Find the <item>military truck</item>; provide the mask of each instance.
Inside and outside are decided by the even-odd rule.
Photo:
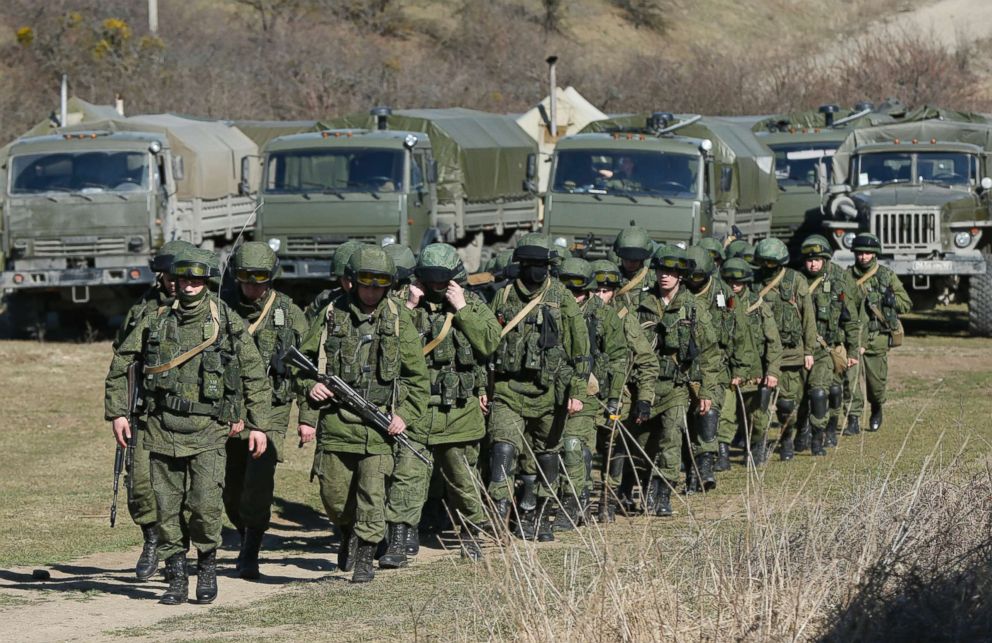
[[[772,153],[747,128],[724,119],[657,112],[650,115],[627,115],[590,123],[581,133],[559,139],[552,159],[551,183],[545,197],[545,231],[578,252],[591,257],[603,256],[620,228],[634,223],[647,229],[655,240],[694,242],[704,236],[728,234],[735,225],[743,237],[753,241],[769,235],[771,210],[777,194]]]
[[[284,279],[305,280],[319,287],[329,274],[329,260],[335,248],[346,240],[357,239],[372,243],[397,242],[407,244],[416,252],[425,245],[440,240],[457,246],[468,269],[472,272],[516,235],[540,227],[536,191],[536,145],[510,117],[463,109],[392,110],[378,107],[367,114],[354,114],[324,123],[320,132],[278,137],[264,147],[261,204],[255,238],[266,242],[278,253]]]
[[[185,239],[201,246],[224,249],[249,222],[255,208],[254,187],[242,160],[257,154],[257,146],[236,128],[217,122],[191,120],[168,114],[106,118],[57,129],[54,133],[19,138],[6,148],[3,160],[4,173],[2,263],[0,286],[7,295],[7,310],[15,329],[58,327],[61,322],[87,322],[97,327],[115,326],[129,305],[154,278],[148,261],[165,240]]]
[[[825,208],[830,217],[823,223],[836,247],[835,261],[846,266],[855,260],[850,249],[856,232],[864,230],[877,234],[884,248],[880,261],[894,270],[906,284],[917,309],[953,301],[968,301],[971,332],[984,335],[992,334],[992,273],[989,269],[992,215],[992,124],[932,119],[860,129],[850,133],[833,157],[833,181]]]

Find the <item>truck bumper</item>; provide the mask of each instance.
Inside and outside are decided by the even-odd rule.
[[[331,261],[329,258],[325,259],[296,259],[280,258],[280,263],[281,273],[278,278],[287,280],[298,279],[329,279],[331,274]]]
[[[147,264],[138,266],[71,269],[64,270],[46,269],[12,270],[0,273],[0,288],[5,292],[31,290],[73,288],[103,286],[152,284],[155,280],[155,275]]]
[[[958,254],[950,253],[941,258],[883,257],[879,259],[881,263],[892,270],[898,275],[917,275],[940,276],[971,275],[985,274],[987,269],[985,260],[978,251],[966,254]],[[832,260],[839,265],[846,267],[854,264],[854,255],[849,251],[837,251]]]

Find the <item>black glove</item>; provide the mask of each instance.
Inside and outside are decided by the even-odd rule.
[[[651,403],[646,400],[640,400],[635,403],[634,410],[634,414],[635,420],[639,423],[643,423],[650,419],[651,415]]]
[[[619,400],[615,398],[609,398],[606,404],[605,411],[607,420],[612,421],[617,414],[619,409]]]

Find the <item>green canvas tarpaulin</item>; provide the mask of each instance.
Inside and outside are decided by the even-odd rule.
[[[271,140],[280,136],[309,132],[319,131],[320,127],[319,121],[313,120],[285,121],[267,121],[235,120],[226,122],[237,128],[255,143],[260,150]]]
[[[460,108],[436,109],[396,110],[388,118],[387,123],[390,130],[424,132],[430,137],[434,157],[438,164],[438,197],[441,202],[450,202],[462,194],[468,202],[485,202],[502,198],[511,200],[531,197],[524,187],[528,155],[538,151],[536,143],[521,129],[511,117]],[[371,129],[376,126],[375,118],[367,113],[357,113],[321,123],[328,129],[345,129],[350,128]]]

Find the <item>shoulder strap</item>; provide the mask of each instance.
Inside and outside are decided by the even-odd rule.
[[[544,297],[547,292],[550,282],[548,282],[536,296],[528,302],[506,326],[501,330],[500,337],[501,339],[507,335],[510,331],[522,322],[533,309],[543,301]]]
[[[825,275],[821,275],[811,283],[809,287],[809,292],[811,296],[825,279]]]
[[[773,289],[781,283],[786,273],[786,269],[784,266],[775,277],[765,286],[759,291],[757,300],[749,306],[746,312],[749,314],[753,312],[763,303],[764,297]]]
[[[423,355],[426,356],[437,348],[451,330],[454,314],[450,313],[446,313],[443,325],[439,333],[436,337],[423,347]]]
[[[855,282],[859,287],[862,286],[878,272],[880,264],[876,261],[875,265],[867,272],[860,278]]]
[[[400,337],[400,320],[399,311],[394,300],[390,298],[388,294],[386,296],[386,305],[393,317],[394,321],[394,325],[393,332],[396,337]]]
[[[643,281],[648,272],[649,267],[645,266],[626,284],[617,291],[616,296],[623,295],[631,291],[640,286],[641,282]]]
[[[258,318],[253,323],[248,326],[247,331],[252,337],[265,320],[276,298],[276,292],[273,288]]]
[[[629,309],[625,306],[618,311],[618,317],[622,320],[626,317],[629,312]]]
[[[185,363],[202,352],[216,341],[219,335],[220,322],[218,310],[216,303],[212,300],[209,301],[210,312],[214,326],[214,330],[211,337],[190,350],[183,353],[175,358],[164,364],[150,367],[146,365],[143,370],[145,374],[156,374],[168,371]]]
[[[332,301],[326,308],[325,320],[320,334],[318,348],[318,373],[322,374],[326,372],[327,360],[326,345],[329,324],[333,322],[333,314],[334,306]]]

